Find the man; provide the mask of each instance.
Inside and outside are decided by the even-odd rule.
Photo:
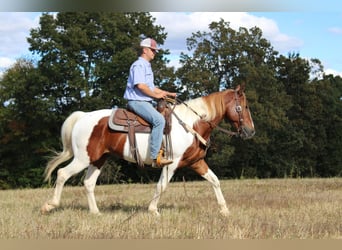
[[[140,44],[139,58],[131,65],[128,79],[126,89],[123,97],[129,101],[127,107],[152,125],[152,128],[150,142],[150,156],[152,160],[152,167],[156,168],[164,166],[172,163],[172,161],[164,158],[159,152],[161,148],[163,136],[163,132],[165,125],[165,118],[156,110],[152,104],[152,99],[161,99],[168,96],[172,97],[176,97],[176,93],[170,93],[159,88],[154,85],[154,75],[151,66],[150,61],[153,60],[158,50],[156,41],[150,37],[142,40]]]

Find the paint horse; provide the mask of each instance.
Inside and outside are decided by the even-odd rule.
[[[236,134],[243,139],[251,138],[256,133],[244,91],[244,85],[239,85],[234,89],[221,91],[173,105],[172,124],[171,132],[173,163],[163,168],[152,200],[149,205],[148,210],[154,214],[159,215],[157,204],[161,195],[165,190],[176,170],[188,166],[212,184],[222,215],[228,215],[229,211],[220,187],[220,183],[217,177],[204,160],[208,148],[202,140],[208,141],[211,133],[215,127],[220,128],[218,124],[224,119],[228,120],[237,130]],[[53,197],[42,206],[41,212],[46,213],[59,206],[63,187],[66,181],[72,176],[87,168],[87,173],[84,182],[90,213],[99,213],[95,198],[94,191],[97,179],[108,154],[114,154],[130,162],[136,162],[131,152],[127,133],[111,130],[108,125],[109,116],[112,112],[111,108],[89,112],[75,111],[64,122],[61,129],[61,137],[64,150],[49,161],[45,170],[45,180],[50,180],[52,172],[62,163],[73,157],[72,161],[65,167],[58,169],[56,182]],[[137,133],[136,138],[137,146],[144,164],[148,165],[152,163],[149,157],[149,133]]]

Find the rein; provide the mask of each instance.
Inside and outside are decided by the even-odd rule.
[[[174,98],[176,99],[166,97],[166,99],[165,99],[168,103],[177,104],[183,104],[189,109],[196,115],[201,119],[205,119],[203,118],[205,117],[197,113],[197,111],[190,107],[187,103],[183,101],[178,98]],[[239,136],[239,132],[230,131],[212,123],[212,122],[207,121],[208,124],[209,122],[210,127],[215,128],[220,131],[226,134],[231,137],[234,136]],[[239,126],[240,128],[240,124],[243,120],[241,115],[242,109],[236,92],[235,90],[235,95],[236,111],[239,115]],[[173,114],[175,114],[173,111],[173,109],[171,109]]]
[[[176,104],[183,104],[201,119],[205,119],[204,118],[203,116],[199,114],[185,102],[181,100],[178,98],[172,99],[174,98],[168,98],[164,99],[169,103]],[[231,137],[234,136],[239,136],[239,132],[236,132],[225,129],[217,125],[216,125],[209,121],[206,122],[211,126],[211,127],[215,129],[215,128]],[[242,110],[236,90],[235,93],[236,110],[239,116],[239,131],[240,129],[240,125],[243,120],[241,114]],[[189,127],[174,113],[174,109],[171,109],[173,113],[178,120],[181,125],[187,130],[189,130]],[[205,139],[203,139],[195,130],[196,135],[205,146],[207,146]],[[186,128],[184,127],[187,126]]]

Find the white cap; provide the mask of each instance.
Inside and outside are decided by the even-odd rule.
[[[140,44],[141,47],[147,47],[155,50],[159,50],[159,48],[157,48],[157,44],[155,40],[151,38],[147,38],[143,40],[142,40]]]

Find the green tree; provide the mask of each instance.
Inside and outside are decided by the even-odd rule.
[[[212,22],[209,26],[210,32],[199,32],[193,33],[191,37],[187,39],[187,46],[192,55],[183,54],[182,52],[180,62],[183,66],[177,71],[178,83],[180,89],[184,94],[186,98],[201,96],[216,91],[233,87],[242,80],[246,80],[249,75],[251,67],[272,62],[277,53],[266,39],[262,37],[262,33],[260,29],[256,27],[248,29],[242,27],[237,31],[231,28],[229,23],[221,19],[219,22]]]
[[[47,88],[50,92],[50,98],[55,99],[56,112],[66,115],[75,110],[92,110],[105,107],[122,106],[124,102],[122,97],[126,84],[130,64],[136,59],[137,55],[135,50],[142,37],[153,37],[159,44],[163,44],[166,37],[162,27],[153,24],[154,20],[149,13],[121,13],[99,12],[93,13],[74,12],[58,13],[56,17],[44,13],[40,20],[40,27],[31,31],[31,36],[28,40],[30,44],[30,50],[41,57],[38,66],[42,73],[49,81]],[[159,70],[156,73],[156,79],[161,80],[166,61],[163,56],[169,51],[162,51],[157,57],[154,63]]]
[[[316,89],[316,95],[319,96],[321,104],[321,112],[318,118],[312,121],[313,126],[316,130],[315,138],[313,138],[313,142],[317,148],[315,158],[316,156],[316,161],[315,170],[318,175],[323,177],[342,176],[342,100],[342,78],[338,76],[334,77],[330,75],[328,76],[324,76],[323,79],[314,82]]]
[[[287,149],[284,153],[288,156],[289,161],[291,165],[287,172],[291,176],[329,176],[337,174],[336,168],[327,160],[335,153],[334,160],[340,167],[341,157],[336,157],[340,150],[332,149],[330,145],[339,145],[340,137],[340,129],[341,123],[340,119],[341,91],[337,89],[333,84],[332,78],[325,77],[320,79],[323,74],[323,67],[318,59],[313,59],[309,60],[303,59],[297,54],[291,53],[287,58],[283,56],[278,59],[278,79],[284,84],[286,91],[291,99],[292,104],[291,108],[287,110],[287,116],[290,122],[286,132],[289,137]],[[335,131],[332,137],[331,128]],[[331,171],[333,167],[336,171]]]
[[[1,147],[0,152],[0,162],[1,168],[0,172],[1,182],[6,184],[10,187],[20,187],[27,186],[36,187],[41,184],[41,178],[43,171],[40,166],[45,162],[44,156],[47,152],[47,148],[58,142],[56,134],[57,127],[55,123],[56,118],[55,114],[51,111],[51,104],[47,102],[43,91],[44,87],[39,72],[34,68],[33,63],[27,60],[19,59],[14,66],[5,73],[0,85],[0,100],[1,106],[0,117],[1,115],[0,124],[1,129],[0,138]]]
[[[182,67],[177,71],[178,87],[183,91],[183,98],[192,98],[235,86],[243,81],[247,83],[247,95],[256,127],[257,134],[254,139],[248,141],[230,140],[217,133],[213,134],[213,149],[208,154],[211,167],[218,173],[227,176],[239,177],[244,176],[264,176],[267,169],[272,167],[274,163],[268,152],[276,134],[283,130],[287,122],[285,109],[290,105],[282,84],[277,82],[275,64],[278,52],[274,51],[270,43],[263,37],[260,29],[256,27],[248,29],[242,27],[237,31],[231,28],[229,23],[221,20],[217,22],[212,22],[209,26],[209,32],[196,32],[186,41],[191,55],[181,54],[181,61]],[[230,127],[226,123],[221,126]]]

